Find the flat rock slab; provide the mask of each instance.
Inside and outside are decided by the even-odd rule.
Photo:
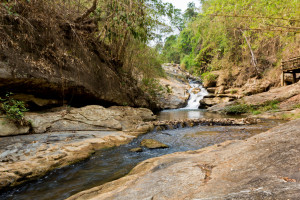
[[[27,181],[36,179],[44,175],[48,172],[54,169],[63,167],[88,158],[91,154],[100,149],[116,146],[130,142],[135,137],[127,134],[121,131],[72,131],[70,132],[57,132],[42,134],[29,135],[9,137],[0,138],[0,190],[7,188],[12,187]]]
[[[147,160],[141,163],[132,170],[130,174],[120,179],[86,191],[76,194],[67,200],[109,199],[120,200],[137,199],[157,199],[161,200],[178,199],[266,199],[300,199],[300,121],[300,119],[282,125],[243,141],[229,141],[206,148],[195,151],[176,153],[160,157]]]

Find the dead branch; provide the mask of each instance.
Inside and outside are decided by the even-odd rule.
[[[99,0],[94,0],[93,3],[92,7],[87,10],[82,16],[78,17],[75,21],[77,23],[82,21],[87,17],[94,11],[95,11],[95,10],[97,7],[97,1]]]
[[[244,37],[249,48],[251,55],[251,59],[252,63],[256,70],[257,75],[258,75],[257,60],[253,51],[250,43],[246,36],[242,30],[239,30],[243,33],[242,34]]]

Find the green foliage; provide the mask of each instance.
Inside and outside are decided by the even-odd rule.
[[[12,93],[7,93],[4,98],[0,98],[1,106],[0,110],[2,114],[6,115],[6,118],[18,124],[19,124],[23,125],[25,122],[24,116],[24,112],[27,112],[28,110],[25,106],[24,102],[16,100],[11,97]]]
[[[249,111],[251,108],[252,107],[246,104],[235,104],[237,105],[234,105],[226,107],[225,106],[224,113],[229,114],[241,114],[249,112]]]
[[[142,88],[143,90],[149,94],[150,94],[151,97],[155,99],[158,95],[158,94],[162,93],[164,89],[163,88],[160,84],[159,81],[153,78],[143,78],[142,83],[143,83]]]
[[[231,91],[230,89],[230,94],[236,94],[238,91],[239,90],[233,89]]]
[[[278,109],[279,107],[278,108],[279,101],[275,100],[271,101],[269,101],[264,104],[265,105],[260,106],[259,110],[263,112],[270,111],[274,110],[273,111]]]
[[[205,80],[209,81],[213,81],[216,80],[217,76],[209,72],[206,72],[202,74],[201,77],[203,81]]]
[[[168,94],[169,94],[173,93],[172,88],[170,88],[167,84],[166,89]]]
[[[275,111],[279,109],[278,105],[280,102],[275,100],[273,101],[269,101],[265,103],[262,105],[257,106],[257,105],[240,104],[232,105],[234,106],[229,106],[224,109],[224,113],[229,114],[236,114],[251,113],[255,115],[261,114],[261,113],[269,111]]]
[[[281,115],[281,119],[286,120],[290,120],[299,119],[300,117],[300,113],[286,113]]]
[[[261,114],[261,111],[257,110],[255,110],[251,112],[253,113],[251,114],[256,115]]]
[[[300,108],[300,104],[296,104],[298,105],[294,105],[293,108],[297,109]]]
[[[274,61],[274,56],[278,62],[286,52],[290,52],[290,57],[295,56],[291,53],[299,50],[299,44],[297,47],[295,43],[299,43],[299,38],[296,31],[300,26],[300,16],[299,1],[281,0],[269,0],[271,1],[259,0],[202,0],[202,9],[201,13],[193,15],[192,20],[186,23],[185,27],[170,48],[170,45],[165,45],[164,52],[169,52],[176,48],[176,54],[170,54],[166,57],[169,61],[180,55],[181,63],[196,74],[200,74],[204,72],[219,69],[228,69],[233,66],[255,68],[251,62],[252,56],[249,50],[253,51],[257,61],[256,69],[261,75],[265,71],[277,65]],[[250,42],[251,50],[247,43],[246,39]],[[186,11],[188,14],[191,10]],[[294,48],[293,51],[288,49]]]

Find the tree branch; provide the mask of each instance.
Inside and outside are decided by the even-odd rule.
[[[257,61],[255,55],[253,51],[250,43],[246,36],[242,30],[239,30],[243,33],[242,34],[244,37],[249,48],[251,55],[252,60],[251,58],[252,63],[256,70],[257,76],[258,74]]]
[[[94,0],[93,3],[92,7],[87,10],[82,16],[78,17],[75,21],[77,23],[82,21],[87,17],[94,11],[95,11],[95,10],[97,7],[97,1],[99,0]]]

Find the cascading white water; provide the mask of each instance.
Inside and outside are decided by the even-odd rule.
[[[200,101],[207,95],[209,94],[205,88],[200,84],[194,81],[191,81],[190,84],[191,88],[189,90],[190,95],[187,106],[181,109],[198,109],[200,105]]]

